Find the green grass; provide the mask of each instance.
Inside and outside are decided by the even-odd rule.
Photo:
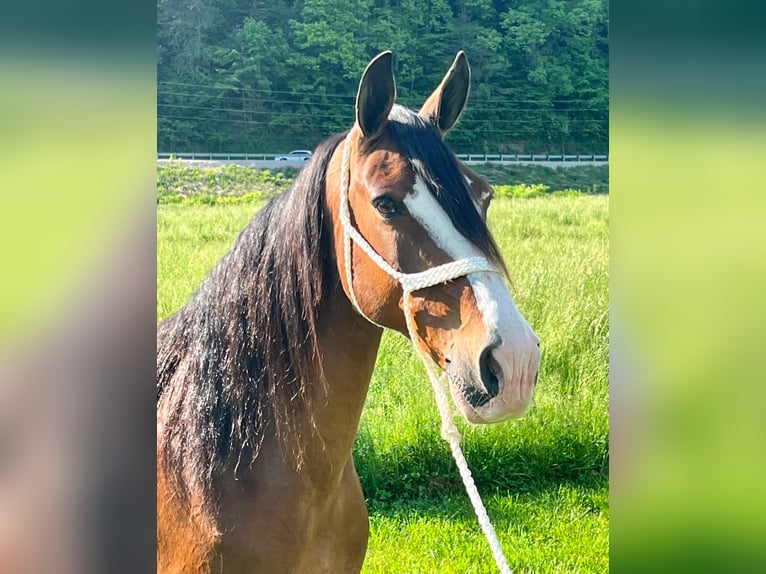
[[[216,262],[229,250],[235,237],[247,224],[261,204],[244,203],[229,205],[190,205],[176,204],[158,205],[157,224],[157,319],[162,320],[177,310],[188,300]]]
[[[542,340],[543,360],[533,407],[524,418],[494,426],[476,427],[457,421],[464,435],[464,451],[514,573],[600,573],[608,571],[608,197],[583,195],[497,199],[490,208],[490,225],[511,270],[516,302]],[[439,436],[439,421],[430,386],[406,339],[398,335],[385,333],[353,454],[370,510],[371,536],[363,573],[403,572],[426,573],[496,572],[494,564],[446,445]],[[182,305],[259,206],[254,204],[229,205],[158,205],[158,314],[161,319]]]

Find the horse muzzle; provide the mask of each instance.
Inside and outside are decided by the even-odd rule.
[[[540,363],[539,341],[531,338],[515,345],[505,344],[499,337],[495,337],[494,341],[482,349],[476,358],[449,360],[445,366],[450,382],[450,390],[455,403],[465,418],[470,422],[480,424],[489,424],[523,416],[529,409],[537,380]]]

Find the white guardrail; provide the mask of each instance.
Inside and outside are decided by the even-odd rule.
[[[456,154],[459,159],[467,163],[536,163],[585,164],[592,164],[601,165],[608,164],[608,155],[590,154],[586,155],[578,154]],[[236,162],[242,161],[247,162],[276,162],[276,158],[286,154],[254,153],[212,153],[191,152],[187,153],[157,153],[158,160],[166,160],[175,159],[199,161]],[[291,161],[279,161],[279,165],[290,166],[299,166],[303,162]]]

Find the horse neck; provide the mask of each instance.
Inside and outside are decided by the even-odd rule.
[[[307,439],[304,451],[308,469],[330,469],[333,474],[340,474],[350,457],[375,363],[382,334],[382,330],[360,315],[353,307],[341,284],[338,272],[332,272],[332,280],[326,283],[323,298],[317,313],[318,319],[317,331],[319,352],[324,376],[324,385],[314,385],[314,431],[303,434]],[[325,196],[324,215],[325,230],[333,239],[333,244],[337,243],[339,238],[337,213],[334,207],[337,200],[337,182],[328,181],[328,188],[333,189]],[[338,270],[337,257],[327,257],[327,264]],[[331,252],[337,254],[337,247],[333,245]]]
[[[350,456],[375,363],[382,332],[359,315],[353,309],[341,287],[337,286],[321,307],[318,341],[325,383],[316,387],[317,395],[314,414],[316,429],[313,449],[307,449],[307,459],[312,457],[313,450],[315,469],[329,462],[335,471],[340,472]]]

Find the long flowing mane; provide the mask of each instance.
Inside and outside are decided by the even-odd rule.
[[[265,205],[241,233],[228,254],[221,259],[190,300],[181,310],[158,326],[157,355],[157,391],[166,424],[158,432],[160,462],[176,477],[183,491],[207,497],[215,474],[226,467],[252,462],[257,455],[265,429],[271,424],[279,437],[299,436],[295,413],[302,411],[312,420],[310,382],[323,381],[317,341],[317,307],[335,271],[325,262],[331,252],[332,238],[323,228],[323,197],[329,160],[345,133],[325,140],[288,190]]]

